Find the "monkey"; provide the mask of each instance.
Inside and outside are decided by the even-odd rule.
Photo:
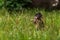
[[[44,25],[43,16],[41,13],[36,13],[33,20],[35,25],[35,27],[37,30],[42,29],[44,29]]]

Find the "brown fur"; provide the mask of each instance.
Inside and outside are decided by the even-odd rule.
[[[37,31],[39,29],[43,29],[44,28],[44,24],[43,17],[41,13],[37,13],[34,18],[35,29],[36,27]]]

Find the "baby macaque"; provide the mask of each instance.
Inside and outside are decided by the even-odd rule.
[[[44,28],[43,16],[41,13],[37,13],[36,15],[35,13],[34,22],[35,26],[37,30],[41,29],[45,29]]]

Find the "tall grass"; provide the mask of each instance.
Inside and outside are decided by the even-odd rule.
[[[0,40],[60,40],[60,10],[56,11],[56,10],[49,12],[42,10],[36,9],[26,10],[28,9],[23,10],[18,13],[16,12],[12,12],[11,16],[5,9],[3,10],[4,9],[0,10]],[[41,12],[43,15],[45,19],[45,26],[46,26],[45,30],[41,31],[43,30],[36,31],[35,28],[35,26],[32,20],[36,12]]]

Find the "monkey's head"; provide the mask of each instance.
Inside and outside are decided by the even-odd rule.
[[[40,13],[36,13],[34,19],[34,23],[36,24],[40,19],[41,21],[42,15],[41,13]]]

